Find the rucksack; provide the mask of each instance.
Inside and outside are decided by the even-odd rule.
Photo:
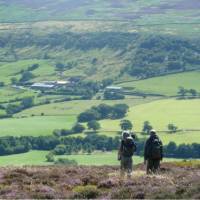
[[[154,137],[156,138],[153,138],[151,146],[151,153],[150,157],[153,159],[161,159],[161,143],[159,139],[160,138]]]
[[[126,139],[122,141],[122,155],[126,157],[130,157],[133,156],[133,155],[136,150],[136,145],[132,137],[127,137]]]

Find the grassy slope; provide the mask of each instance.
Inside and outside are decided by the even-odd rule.
[[[18,117],[27,116],[27,118],[18,118],[0,120],[0,124],[2,128],[1,135],[31,135],[35,136],[42,135],[50,135],[54,129],[66,128],[71,128],[75,121],[78,114],[93,105],[97,105],[101,103],[114,104],[120,102],[110,101],[104,101],[94,100],[92,101],[76,101],[52,104],[36,107],[26,110],[16,115]],[[199,118],[200,114],[199,112],[200,100],[174,100],[176,99],[160,100],[154,101],[149,103],[136,100],[130,99],[123,101],[129,104],[131,108],[126,118],[133,122],[135,131],[141,131],[142,129],[143,122],[147,120],[152,124],[155,129],[160,130],[167,130],[167,126],[169,123],[173,123],[181,129],[199,129]],[[166,145],[170,141],[174,141],[178,144],[183,143],[191,143],[199,140],[199,132],[185,132],[183,133],[169,134],[163,133],[159,134]],[[101,122],[102,126],[100,133],[110,136],[116,136],[116,131],[120,130],[119,123],[120,125],[120,120],[104,120]],[[39,115],[43,112],[46,115],[52,115],[50,116],[39,116],[31,117],[32,114]],[[140,137],[144,136],[139,135]],[[148,101],[147,97],[146,101]]]
[[[136,106],[131,108],[128,114],[127,118],[133,122],[135,131],[142,131],[143,122],[147,120],[151,123],[156,130],[167,130],[167,126],[169,123],[173,123],[181,129],[200,129],[199,122],[200,111],[199,110],[200,104],[200,100],[178,100],[171,99],[167,100],[160,100],[145,104]],[[166,145],[169,141],[174,141],[178,144],[183,143],[191,143],[199,141],[199,132],[183,132],[185,133],[167,134],[165,133],[159,134],[161,138]],[[120,121],[118,120],[112,121],[114,120],[106,120],[102,122],[102,130],[119,130],[119,125]],[[142,137],[141,135],[138,136]]]
[[[54,103],[41,106],[34,107],[30,109],[25,110],[22,112],[15,115],[15,118],[4,119],[0,120],[1,131],[0,136],[13,135],[13,136],[28,135],[32,136],[47,135],[51,135],[54,129],[70,129],[76,122],[76,116],[80,113],[92,106],[98,105],[102,103],[113,105],[119,103],[125,103],[132,106],[147,102],[154,100],[156,98],[147,98],[144,100],[141,98],[130,98],[132,99],[127,99],[120,101],[91,100],[81,101],[74,101],[59,103]],[[42,112],[47,116],[40,116]],[[33,117],[32,115],[37,115]]]
[[[130,97],[123,100],[77,100],[66,102],[59,103],[55,103],[39,106],[28,109],[21,112],[15,115],[16,117],[25,116],[29,116],[33,114],[38,115],[39,115],[43,112],[46,115],[77,115],[87,109],[100,104],[103,103],[110,105],[118,104],[120,103],[124,103],[130,106],[131,107],[136,105],[141,104],[155,100],[157,98],[149,97],[145,99],[144,99],[140,97]]]
[[[21,154],[6,156],[1,156],[0,159],[0,166],[15,165],[13,166],[32,165],[47,165],[52,164],[45,161],[46,159],[45,157],[48,153],[48,151],[29,151],[31,152]],[[65,158],[72,159],[77,161],[79,165],[94,165],[98,166],[105,165],[119,165],[119,161],[117,161],[117,153],[115,152],[106,152],[104,153],[95,153],[91,155],[72,155],[56,156],[56,159],[61,158]],[[143,162],[143,158],[138,156],[134,156],[134,164],[142,163]],[[177,160],[179,159],[164,159],[164,161],[172,161]]]
[[[127,87],[132,91],[137,91],[147,93],[166,95],[170,96],[175,95],[177,95],[178,88],[181,86],[187,89],[196,89],[199,93],[200,91],[200,71],[196,71],[192,72],[188,72],[170,75],[162,76],[139,81],[127,82],[119,84],[119,86],[126,87]]]
[[[22,118],[16,119],[18,118],[12,119],[14,118],[4,119],[0,120],[0,124],[1,130],[0,136],[18,136],[25,135],[34,136],[47,135],[51,135],[54,129],[70,129],[74,124],[76,122],[75,117],[71,116],[44,116],[45,117],[39,116],[35,116],[37,117]]]

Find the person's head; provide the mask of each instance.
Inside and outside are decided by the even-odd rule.
[[[122,139],[126,139],[126,138],[130,137],[130,135],[129,131],[123,131],[122,134]]]
[[[156,132],[153,128],[150,132],[151,137],[152,136],[156,135]]]

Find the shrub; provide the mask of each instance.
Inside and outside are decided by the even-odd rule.
[[[73,191],[74,191],[75,195],[74,193],[74,198],[81,199],[93,199],[98,197],[100,193],[100,192],[95,185],[89,185],[85,186],[79,186],[75,187]]]
[[[54,155],[51,151],[50,153],[46,155],[46,158],[47,162],[54,162]]]
[[[53,151],[56,155],[64,155],[66,151],[66,149],[65,145],[59,144],[61,145],[57,145]]]
[[[64,165],[75,166],[79,164],[74,160],[71,160],[66,158],[60,158],[53,163],[60,165]]]

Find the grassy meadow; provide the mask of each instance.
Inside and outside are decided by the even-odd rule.
[[[159,100],[152,102],[140,105],[134,106],[136,107],[131,107],[129,112],[126,118],[132,121],[135,131],[141,131],[144,121],[149,121],[152,126],[158,131],[167,130],[167,124],[171,123],[175,124],[180,129],[200,129],[199,121],[200,111],[200,100],[196,99],[197,100],[183,100],[168,99],[164,100]],[[182,132],[174,134],[164,133],[158,133],[166,145],[169,141],[173,141],[178,144],[183,143],[190,143],[197,142],[199,139],[200,130],[199,132],[186,132]],[[104,120],[101,122],[102,130],[106,131],[107,130],[112,131],[119,130],[120,120]],[[138,134],[139,137],[143,137],[142,135]]]
[[[131,107],[136,105],[145,103],[153,101],[159,98],[155,97],[148,97],[144,99],[145,98],[134,96],[130,96],[125,99],[121,100],[98,100],[94,99],[90,100],[77,100],[65,102],[57,103],[53,103],[45,105],[34,107],[23,111],[15,115],[15,117],[27,116],[36,115],[41,115],[39,114],[43,113],[46,115],[77,115],[82,112],[92,107],[92,106],[96,106],[103,103],[105,104],[112,105],[124,103],[130,106]]]
[[[73,116],[33,116],[35,117],[23,118],[15,118],[1,119],[0,122],[1,131],[0,132],[0,136],[32,136],[51,135],[55,129],[70,129],[75,124],[76,120],[77,119]]]
[[[198,108],[200,107],[200,100],[196,99],[190,100],[186,100],[166,99],[158,100],[149,98],[143,99],[136,99],[132,98],[121,101],[88,100],[80,101],[74,101],[59,103],[44,105],[25,110],[23,112],[16,114],[14,118],[0,120],[1,132],[1,136],[9,135],[13,135],[17,136],[22,135],[31,135],[35,136],[52,134],[54,129],[70,129],[76,122],[77,115],[92,106],[99,105],[100,103],[104,103],[112,105],[118,103],[127,103],[130,107],[128,114],[125,118],[130,120],[134,126],[134,131],[141,132],[144,121],[149,121],[152,126],[158,131],[166,131],[168,123],[173,123],[180,129],[200,129],[199,120],[200,113]],[[166,133],[158,133],[166,145],[169,141],[174,141],[178,144],[185,143],[192,143],[199,140],[199,132],[186,131],[184,132],[178,132],[174,134]],[[108,120],[110,119],[100,121],[101,125],[101,129],[98,134],[115,137],[120,128],[120,120]],[[140,134],[138,134],[138,137],[147,137]],[[44,116],[40,115],[44,112]]]
[[[51,165],[51,163],[46,162],[46,158],[45,157],[48,153],[48,151],[29,151],[31,152],[19,154],[6,156],[1,156],[0,159],[0,166],[14,166],[33,165]],[[80,165],[94,165],[98,166],[107,165],[119,165],[119,161],[117,159],[117,152],[107,152],[103,153],[99,152],[97,152],[90,155],[85,154],[81,155],[70,155],[56,156],[55,159],[62,158],[66,158],[75,160]],[[143,158],[138,156],[134,156],[133,159],[134,164],[138,164],[143,162]],[[167,159],[167,158],[162,161],[164,162],[173,161],[177,161],[181,159]]]
[[[119,86],[126,88],[131,91],[136,92],[140,92],[148,94],[157,94],[169,96],[173,96],[177,95],[178,89],[181,86],[187,89],[194,89],[200,92],[200,71],[195,71],[193,72],[187,72],[163,76],[151,78],[143,80],[126,82],[119,84]]]

